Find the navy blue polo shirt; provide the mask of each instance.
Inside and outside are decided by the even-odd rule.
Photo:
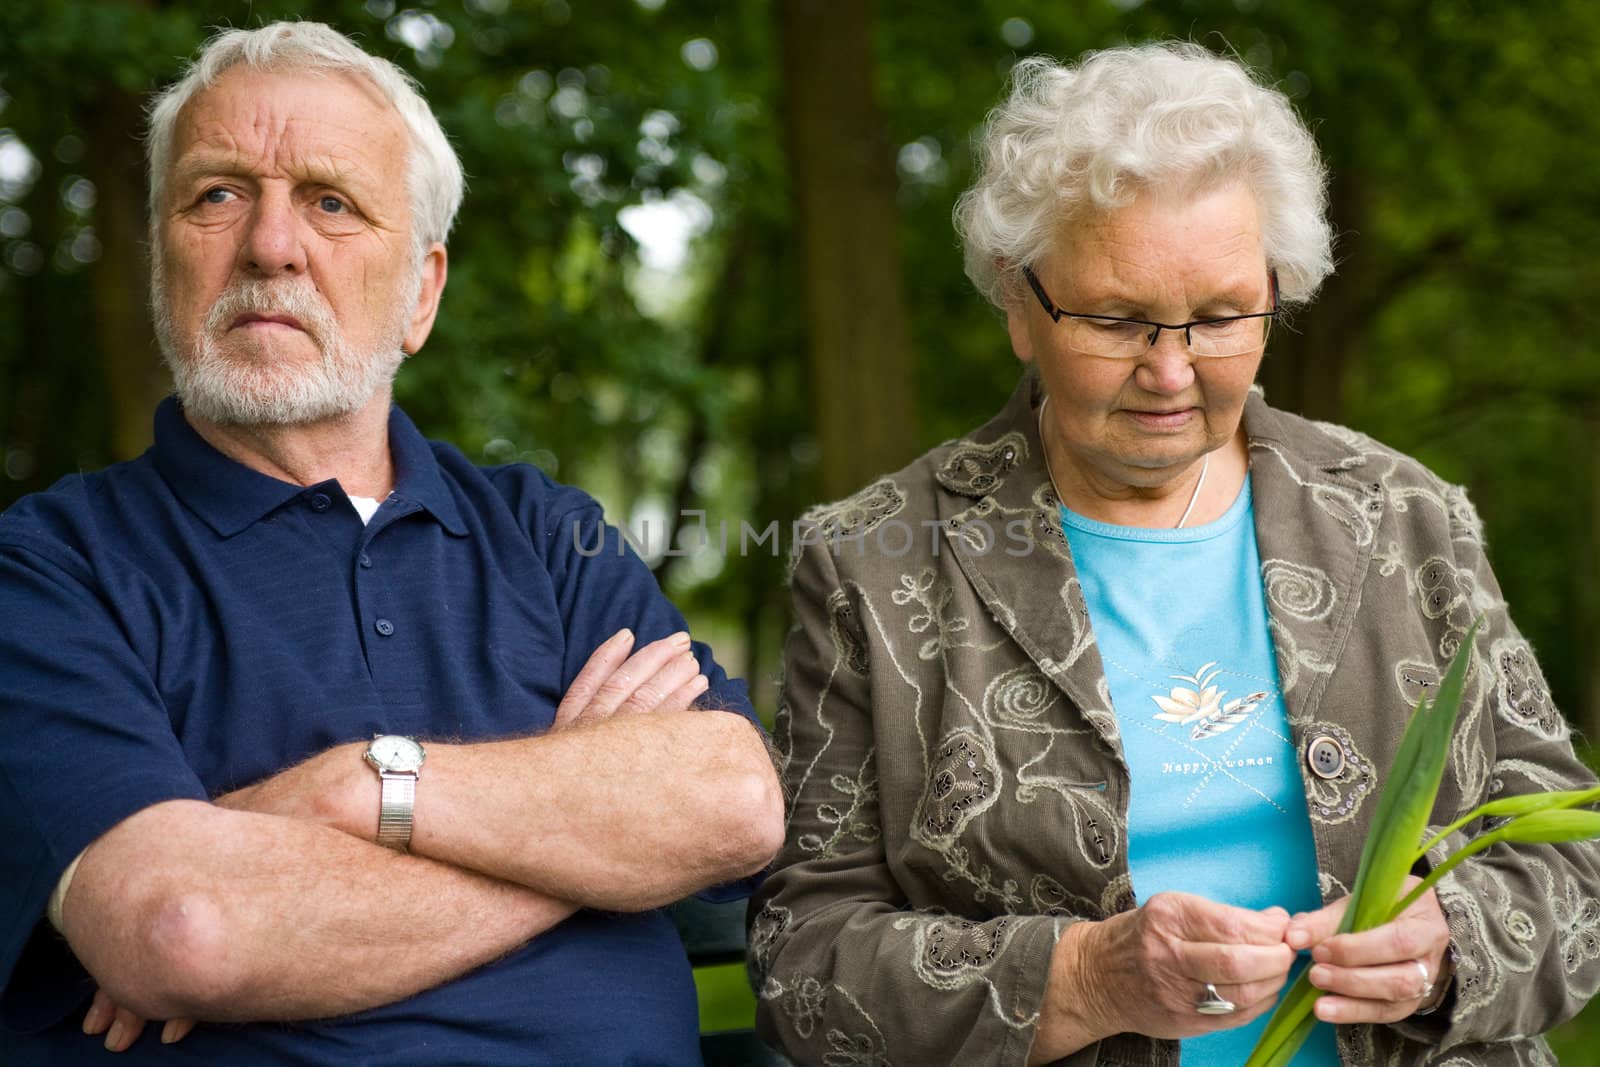
[[[50,890],[76,854],[127,816],[159,801],[214,798],[335,745],[385,732],[465,741],[526,736],[549,728],[561,696],[595,648],[620,628],[632,628],[640,645],[686,627],[642,562],[622,545],[591,498],[526,465],[479,468],[450,445],[427,441],[397,407],[388,420],[396,487],[365,526],[336,480],[302,488],[255,472],[218,453],[190,427],[170,397],[155,413],[155,446],[138,459],[93,474],[72,475],[0,516],[0,1063],[78,1063],[105,1052],[79,1028],[93,985],[43,917]],[[330,1021],[291,1025],[202,1026],[176,1046],[161,1046],[153,1025],[118,1062],[546,1064],[699,1063],[695,993],[681,943],[663,912],[620,915],[582,911],[505,959],[400,1003]],[[698,643],[694,649],[711,684],[705,699],[754,718],[742,681],[730,680]]]

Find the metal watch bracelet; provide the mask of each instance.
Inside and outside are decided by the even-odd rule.
[[[401,851],[407,850],[412,835],[414,806],[417,777],[416,773],[400,773],[380,771],[381,787],[379,822],[377,840],[378,844]]]

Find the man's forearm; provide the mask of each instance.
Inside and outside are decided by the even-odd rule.
[[[751,874],[765,866],[782,841],[783,796],[760,732],[740,716],[718,710],[621,716],[540,737],[475,745],[431,745],[417,796],[413,851],[592,906],[628,910],[659,906],[710,885]]]
[[[427,859],[399,854],[311,822],[174,800],[145,810],[116,826],[87,849],[65,900],[63,923],[68,942],[93,977],[117,1003],[149,1018],[193,1017],[213,1021],[292,1020],[340,1015],[396,1001],[461,975],[513,950],[568,917],[577,907],[519,886]]]

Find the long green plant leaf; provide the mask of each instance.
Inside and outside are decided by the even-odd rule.
[[[1339,927],[1340,933],[1367,929],[1386,921],[1413,865],[1413,851],[1427,825],[1448,754],[1478,623],[1474,623],[1462,640],[1432,700],[1420,698],[1408,724],[1376,806],[1348,904]],[[1279,1004],[1245,1066],[1264,1067],[1289,1062],[1314,1027],[1313,1003],[1321,995],[1304,972]]]

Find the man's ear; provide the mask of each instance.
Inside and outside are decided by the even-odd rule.
[[[408,355],[416,353],[423,346],[431,331],[446,283],[448,270],[446,249],[442,243],[435,242],[424,255],[418,295],[402,343],[402,350]]]

